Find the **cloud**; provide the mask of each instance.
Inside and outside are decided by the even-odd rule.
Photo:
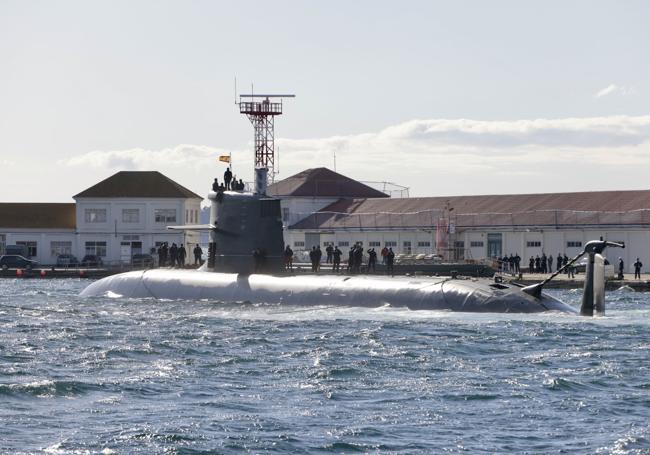
[[[601,98],[613,94],[627,95],[636,93],[632,87],[620,86],[615,84],[611,84],[597,92],[594,96],[596,98]]]
[[[595,189],[604,189],[609,181],[619,184],[641,178],[649,172],[648,157],[650,153],[650,116],[612,116],[606,117],[493,121],[462,119],[431,119],[406,121],[375,132],[306,139],[276,138],[276,146],[282,151],[278,160],[281,173],[277,178],[284,178],[308,168],[324,166],[333,168],[335,153],[338,171],[360,180],[393,182],[412,187],[412,194],[467,194],[479,192],[546,192],[590,189],[573,182],[589,183]],[[215,147],[185,144],[159,150],[136,149],[112,151],[94,151],[73,157],[60,163],[66,166],[100,169],[127,170],[159,170],[202,195],[214,177],[220,177],[224,169],[215,159],[226,150]],[[248,181],[252,180],[253,152],[250,144],[233,151],[234,172]]]

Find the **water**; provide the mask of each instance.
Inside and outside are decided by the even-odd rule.
[[[443,312],[412,312],[400,309],[312,308],[197,302],[79,298],[75,295],[89,282],[77,280],[18,280],[0,279],[0,452],[67,454],[102,453],[567,453],[650,454],[650,295],[623,290],[608,294],[608,317],[592,319],[560,314],[528,315],[479,315]],[[581,295],[575,291],[558,291],[553,294],[577,306]]]

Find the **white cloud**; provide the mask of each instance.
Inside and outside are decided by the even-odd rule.
[[[622,86],[615,84],[611,84],[597,92],[594,96],[596,98],[601,98],[613,94],[627,95],[634,94],[635,92],[634,88],[630,87]]]
[[[412,187],[412,194],[464,194],[482,192],[549,192],[567,190],[606,189],[636,179],[650,172],[648,161],[650,153],[650,116],[612,116],[606,117],[496,121],[432,119],[407,121],[376,132],[352,135],[305,139],[277,138],[276,143],[281,152],[279,178],[284,178],[307,168],[323,166],[332,167],[335,152],[338,171],[361,180],[390,181]],[[180,145],[160,150],[135,149],[116,151],[94,151],[63,161],[63,165],[87,168],[121,170],[159,170],[200,194],[205,193],[214,176],[220,177],[225,167],[216,162],[217,156],[226,152],[222,149],[200,145]],[[246,180],[252,179],[252,145],[233,152],[234,171]],[[575,182],[594,184],[593,188],[577,187]],[[614,174],[619,176],[611,186],[607,180]]]

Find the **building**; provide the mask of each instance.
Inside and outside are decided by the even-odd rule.
[[[151,252],[164,242],[189,245],[198,244],[198,233],[189,231],[171,231],[166,228],[171,225],[197,224],[199,220],[201,197],[158,172],[121,171],[74,196],[75,204],[24,204],[16,203],[0,204],[0,255],[6,245],[22,244],[27,246],[30,256],[42,264],[54,264],[59,253],[73,254],[80,258],[87,254],[99,255],[106,263],[129,262],[133,254]]]
[[[281,199],[281,206],[285,236],[285,244],[290,244],[293,248],[304,249],[319,244],[320,232],[307,231],[300,239],[293,237],[290,227],[316,212],[344,198],[371,198],[375,199],[388,198],[388,195],[369,186],[325,168],[313,168],[301,172],[269,186],[267,190],[267,194]]]
[[[29,255],[40,263],[54,263],[59,254],[70,254],[76,250],[76,231],[75,203],[0,203],[0,254],[4,254],[6,245],[22,245],[26,247]]]
[[[283,215],[288,221],[284,240],[296,250],[307,249],[314,245],[334,244],[345,250],[359,241],[365,248],[390,246],[398,255],[439,254],[450,260],[477,259],[515,254],[519,254],[527,265],[529,258],[544,254],[556,256],[560,253],[573,257],[580,252],[587,241],[600,238],[624,242],[628,248],[613,253],[622,257],[629,271],[637,256],[644,262],[650,263],[650,190],[640,191],[617,191],[410,198],[364,197],[345,195],[345,190],[334,194],[339,198],[327,205],[322,205],[326,200],[319,191],[313,191],[313,196],[303,195],[298,198],[290,193],[278,196],[283,197],[282,205],[290,210]],[[304,209],[321,206],[310,214]]]

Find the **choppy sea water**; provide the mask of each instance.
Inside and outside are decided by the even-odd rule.
[[[388,308],[367,309],[238,304],[198,301],[163,301],[76,297],[88,280],[22,280],[0,279],[0,452],[66,454],[105,453],[577,453],[650,454],[650,295],[623,290],[608,293],[608,317],[593,319],[560,314],[510,315],[412,311]],[[579,291],[551,292],[578,307]]]

